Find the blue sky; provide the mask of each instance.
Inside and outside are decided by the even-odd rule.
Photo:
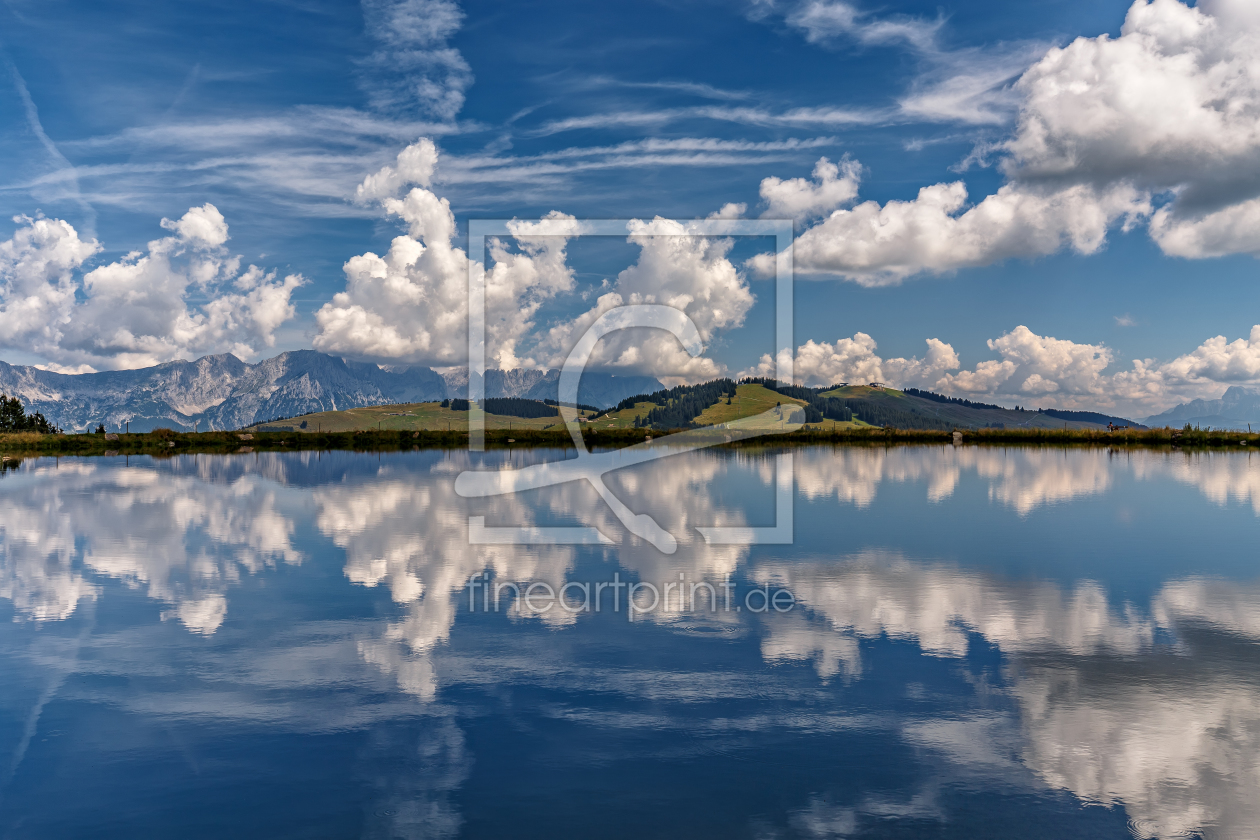
[[[889,3],[783,0],[622,4],[292,0],[238,4],[4,0],[0,8],[0,152],[7,163],[0,186],[1,228],[5,298],[0,304],[0,359],[70,370],[124,367],[226,351],[257,357],[306,346],[387,363],[455,363],[417,341],[373,342],[352,331],[407,330],[398,309],[365,285],[347,289],[346,261],[369,252],[383,255],[413,220],[384,203],[417,187],[447,202],[461,231],[468,218],[701,218],[735,202],[747,217],[799,207],[796,342],[817,344],[797,362],[803,378],[874,376],[1007,402],[1154,409],[1260,379],[1255,235],[1248,233],[1260,164],[1255,70],[1245,62],[1260,24],[1239,0],[1217,0],[1199,11],[1178,2]],[[537,304],[516,337],[516,358],[545,364],[540,335],[579,321],[602,293],[650,288],[653,279],[617,276],[647,255],[637,244],[570,241],[564,253],[529,257],[559,274],[549,281],[512,280],[519,300]],[[751,373],[770,347],[771,289],[749,261],[761,244],[744,242],[724,254],[696,251],[678,267],[713,293],[707,307],[746,288],[752,301],[736,318],[711,317],[707,372]],[[833,243],[853,242],[861,204],[873,213],[892,201],[918,226],[872,262]],[[422,137],[436,144],[436,168],[385,196],[355,200],[356,186]],[[1166,72],[1168,123],[1152,123],[1117,101]],[[923,222],[914,203],[922,187],[965,183],[966,201]],[[1003,214],[956,222],[1005,186],[1032,227],[1001,229]],[[852,185],[823,200],[814,167],[821,158],[855,167]],[[38,213],[74,228],[73,256],[50,263],[31,255],[70,235],[36,226]],[[668,353],[637,360],[638,369],[695,379],[700,369],[673,370]],[[1091,92],[1063,102],[1054,94],[1089,63]],[[434,337],[441,295],[423,295],[418,317]],[[159,224],[210,204],[209,228]],[[768,179],[796,180],[784,204],[765,200]],[[951,348],[925,367],[928,338]],[[438,281],[414,267],[402,273],[418,287]],[[1091,54],[1053,58],[1077,38]],[[329,321],[354,309],[359,327]],[[1217,56],[1185,69],[1188,52]],[[1093,238],[1076,228],[1097,213]],[[623,345],[603,359],[615,370]],[[23,296],[42,303],[20,315]],[[1218,80],[1232,66],[1243,81]],[[1131,376],[1133,359],[1152,361]]]

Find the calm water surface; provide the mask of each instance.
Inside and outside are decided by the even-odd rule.
[[[774,526],[777,455],[712,451],[681,455],[611,473],[608,487],[636,513],[648,513],[680,541],[672,555],[629,536],[588,484],[574,484],[489,499],[461,500],[453,479],[468,467],[514,468],[561,454],[437,451],[28,460],[0,477],[0,838],[242,838],[667,837],[1260,838],[1260,455],[911,447],[795,451],[793,545],[707,546],[696,526]],[[499,607],[466,587],[476,574],[493,585],[708,582],[732,600],[626,605],[581,610],[580,603],[527,603],[502,585]],[[470,515],[493,527],[597,526],[615,545],[469,545]],[[794,608],[758,611],[755,590],[791,592]]]

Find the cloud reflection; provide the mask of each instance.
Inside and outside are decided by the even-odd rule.
[[[396,677],[401,688],[422,699],[432,700],[438,687],[431,650],[448,638],[459,608],[459,599],[473,574],[491,571],[496,582],[545,581],[559,589],[573,563],[573,549],[565,546],[545,546],[533,551],[521,546],[469,545],[466,505],[454,492],[452,471],[468,454],[451,452],[447,459],[421,471],[383,467],[375,474],[359,476],[314,490],[317,529],[345,551],[345,574],[351,582],[368,587],[387,586],[393,601],[406,607],[403,619],[390,622],[379,637],[359,642],[362,658]],[[518,497],[496,497],[487,503],[489,518],[525,524],[536,517]],[[572,623],[573,615],[555,608],[537,616],[548,623]],[[505,603],[506,613],[518,619],[532,616],[522,600]]]
[[[246,574],[254,574],[277,563],[300,564],[303,555],[292,546],[293,521],[277,507],[286,489],[257,474],[242,472],[225,481],[207,481],[198,475],[127,465],[115,460],[71,460],[63,464],[41,461],[33,468],[6,478],[5,503],[0,509],[0,537],[3,541],[0,593],[11,600],[20,615],[39,621],[68,618],[81,598],[93,597],[96,591],[84,572],[116,578],[171,607],[169,614],[194,632],[210,634],[221,625],[227,610],[226,590]]]
[[[301,563],[319,544],[330,550],[350,586],[378,591],[394,612],[330,626],[294,628],[284,644],[250,646],[233,654],[198,653],[200,663],[243,691],[189,690],[127,699],[149,715],[234,716],[267,725],[333,729],[415,716],[424,720],[405,740],[364,746],[363,771],[376,793],[369,835],[456,834],[462,821],[451,796],[467,777],[472,758],[462,732],[438,696],[450,687],[491,689],[516,680],[645,701],[634,714],[558,699],[547,714],[593,727],[749,735],[764,730],[831,733],[858,726],[895,725],[905,742],[980,778],[1035,780],[1089,802],[1124,805],[1139,836],[1254,836],[1260,826],[1260,682],[1254,667],[1260,636],[1260,587],[1195,575],[1162,581],[1138,603],[1124,602],[1099,581],[1018,579],[954,564],[917,561],[893,550],[868,550],[839,557],[802,547],[709,546],[695,532],[696,525],[766,525],[775,478],[772,456],[736,450],[667,458],[610,475],[619,497],[678,536],[678,551],[670,556],[623,532],[592,490],[580,483],[475,501],[458,498],[452,482],[473,456],[463,452],[321,459],[313,454],[148,460],[33,460],[0,480],[0,593],[20,618],[45,624],[71,618],[85,599],[100,599],[112,579],[142,592],[190,631],[183,639],[223,638],[233,588],[270,568]],[[981,644],[1001,653],[1001,678],[988,688],[1011,705],[967,714],[923,714],[877,725],[841,709],[809,707],[828,697],[807,668],[721,671],[573,661],[572,649],[544,633],[522,634],[500,653],[444,649],[467,606],[466,581],[480,571],[496,582],[546,581],[558,589],[585,564],[646,581],[749,579],[790,589],[802,608],[759,618],[691,610],[674,601],[644,618],[658,626],[619,624],[632,643],[718,628],[725,639],[753,636],[766,664],[808,663],[831,690],[862,683],[883,639],[915,646],[927,657],[960,661]],[[960,448],[803,449],[795,455],[799,493],[813,501],[869,508],[884,481],[922,484],[927,503],[948,501],[969,481],[980,482],[999,511],[1026,515],[1045,506],[1111,493],[1123,481],[1178,483],[1199,491],[1208,505],[1249,504],[1260,515],[1260,475],[1250,455]],[[941,819],[942,806],[929,786],[906,797],[835,802],[811,792],[785,819],[801,833],[844,835],[877,818]],[[470,546],[468,515],[483,515],[488,525],[591,525],[626,539],[618,546]],[[86,668],[110,675],[161,670],[137,636],[93,636]],[[502,619],[576,635],[587,619],[556,608],[538,612],[511,598]],[[316,683],[346,694],[329,708],[273,698]],[[697,721],[684,710],[715,700],[738,698],[750,711]],[[414,775],[371,770],[386,761],[416,762],[432,771]],[[554,453],[503,453],[502,470]],[[755,705],[769,697],[775,713]]]
[[[989,498],[1024,515],[1043,505],[1103,494],[1110,487],[1114,472],[1105,451],[1046,448],[934,447],[848,447],[803,449],[797,454],[797,481],[800,494],[809,500],[832,497],[863,510],[875,501],[881,483],[925,483],[928,502],[941,502],[952,497],[965,473],[973,473],[989,483]]]
[[[1193,486],[1214,503],[1222,507],[1233,501],[1250,504],[1260,517],[1260,456],[1247,452],[1166,452],[1147,450],[1070,449],[1054,447],[904,446],[900,447],[820,447],[799,449],[796,456],[796,479],[800,496],[812,500],[832,498],[862,510],[872,506],[883,483],[923,483],[928,502],[941,502],[951,498],[968,472],[987,482],[989,498],[1023,516],[1047,505],[1107,495],[1122,475],[1146,483],[1170,478]]]
[[[1141,480],[1154,481],[1166,476],[1195,487],[1207,498],[1222,508],[1231,502],[1250,503],[1256,515],[1260,517],[1260,455],[1222,452],[1187,452],[1162,455],[1150,455],[1133,460],[1134,474]]]
[[[762,564],[753,575],[787,585],[809,612],[769,616],[761,652],[770,661],[811,661],[824,680],[842,672],[849,680],[862,676],[862,642],[884,638],[909,641],[931,656],[963,657],[974,637],[1006,653],[1009,690],[1018,707],[1022,731],[1020,760],[1046,784],[1068,790],[1086,802],[1123,805],[1131,816],[1136,836],[1150,838],[1192,835],[1227,838],[1254,836],[1260,823],[1260,678],[1252,667],[1260,640],[1260,588],[1200,578],[1166,582],[1147,610],[1115,605],[1099,585],[1084,581],[1067,591],[1052,583],[1020,583],[935,564],[912,562],[894,553],[869,552],[835,562]],[[1006,727],[939,721],[912,723],[905,737],[974,769],[1000,776],[1010,773]],[[1157,645],[1160,632],[1172,642]]]

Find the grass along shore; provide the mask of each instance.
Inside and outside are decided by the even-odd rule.
[[[160,429],[147,433],[109,435],[99,434],[42,434],[27,432],[0,434],[0,451],[7,460],[26,455],[139,455],[166,456],[189,453],[223,453],[327,450],[380,451],[435,447],[467,447],[468,435],[465,430],[379,430],[336,432],[216,432],[186,433]],[[1164,428],[1148,430],[995,429],[959,430],[964,445],[1084,445],[1118,447],[1174,447],[1206,449],[1260,447],[1260,434],[1213,430]],[[944,431],[865,427],[832,427],[828,424],[721,445],[732,447],[755,445],[874,444],[946,444],[954,441],[954,432]],[[486,429],[486,448],[513,446],[573,447],[566,429],[555,427],[546,429]],[[624,428],[588,429],[582,431],[588,447],[623,447],[643,442],[648,435],[641,429]],[[657,442],[668,442],[669,434],[650,433]]]

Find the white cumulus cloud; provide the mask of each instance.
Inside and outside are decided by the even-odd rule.
[[[967,210],[967,189],[962,182],[924,187],[911,201],[864,202],[850,209],[839,209],[796,239],[795,266],[799,275],[838,275],[867,286],[887,285],[925,271],[940,272],[985,265],[1004,259],[1047,255],[1069,245],[1079,253],[1091,254],[1103,247],[1108,229],[1119,219],[1135,220],[1149,211],[1146,197],[1131,187],[1121,185],[1101,194],[1086,184],[1059,189],[1028,188],[1009,184]],[[763,254],[753,258],[750,264],[759,274],[770,274],[774,257]]]
[[[545,301],[572,288],[574,279],[565,254],[566,241],[578,232],[573,218],[555,211],[544,218],[550,234],[561,231],[567,235],[539,235],[539,223],[513,222],[511,241],[490,240],[486,243],[494,265],[488,273],[455,245],[456,223],[448,201],[419,186],[400,199],[393,195],[407,183],[429,183],[439,156],[431,139],[423,138],[399,154],[396,166],[388,166],[364,179],[357,193],[360,198],[378,198],[385,212],[407,223],[408,233],[395,238],[384,257],[370,252],[352,258],[345,264],[346,288],[315,313],[319,331],[313,342],[316,350],[378,361],[443,366],[467,364],[468,279],[470,270],[486,283],[487,364],[505,369],[534,366],[534,359],[517,357],[518,343],[533,332],[535,314]]]
[[[659,218],[630,223],[628,241],[640,247],[637,263],[621,271],[593,308],[577,318],[552,328],[541,344],[551,352],[546,363],[559,367],[573,344],[598,317],[613,307],[631,304],[665,304],[682,310],[691,318],[706,346],[718,333],[741,326],[755,299],[743,274],[727,257],[734,243],[730,239],[695,235],[686,223]],[[599,343],[588,367],[628,374],[651,374],[669,381],[695,381],[719,377],[725,372],[722,366],[707,356],[691,357],[674,336],[659,330],[635,329],[613,333]]]
[[[1102,396],[1104,384],[1101,373],[1112,361],[1112,351],[1101,345],[1079,344],[1071,341],[1037,335],[1025,326],[1020,326],[1010,332],[988,342],[989,348],[998,352],[1002,358],[1000,362],[983,362],[974,370],[944,377],[942,383],[944,388],[969,393],[993,393],[1034,395],[1059,394]]]
[[[109,368],[133,368],[227,351],[247,359],[275,343],[275,331],[295,314],[290,296],[304,281],[299,274],[278,279],[253,265],[241,273],[240,260],[225,249],[229,228],[217,208],[209,204],[192,208],[178,220],[161,220],[172,235],[149,242],[145,252],[133,252],[122,259],[79,274],[86,261],[100,250],[99,243],[82,241],[73,227],[62,220],[18,218],[19,227],[10,240],[0,243],[0,331],[4,346],[43,356],[53,369],[80,371]],[[208,301],[194,306],[188,299],[195,295]]]
[[[857,197],[862,168],[855,162],[847,158],[836,164],[824,157],[815,164],[812,181],[804,178],[784,180],[770,176],[760,183],[760,196],[768,206],[762,217],[795,219],[822,215],[851,202]]]
[[[422,138],[417,142],[410,145],[397,155],[395,166],[388,165],[368,177],[358,186],[355,196],[357,201],[379,200],[395,196],[402,187],[412,183],[428,188],[437,165],[438,155],[435,143],[430,138]]]
[[[1036,334],[1023,325],[987,344],[1002,358],[979,363],[974,369],[944,376],[938,384],[942,390],[952,393],[980,394],[1012,401],[1044,397],[1036,403],[1072,408],[1113,408],[1139,413],[1161,411],[1186,399],[1217,398],[1231,385],[1260,385],[1260,326],[1254,327],[1248,337],[1231,341],[1223,336],[1212,337],[1190,352],[1164,361],[1153,359],[1132,360],[1129,367],[1106,373],[1116,358],[1113,351],[1101,344],[1083,344]]]
[[[455,244],[456,224],[448,201],[419,186],[398,199],[391,193],[417,179],[402,173],[419,171],[431,179],[437,160],[436,147],[424,139],[399,155],[397,166],[388,166],[364,180],[358,195],[380,198],[384,211],[408,224],[408,234],[395,238],[384,257],[371,252],[351,258],[345,265],[346,289],[315,313],[319,331],[313,342],[317,350],[381,362],[452,366],[467,364],[467,290],[470,270],[485,283],[486,365],[507,369],[560,366],[577,339],[605,311],[625,304],[658,303],[678,307],[693,319],[705,343],[721,332],[741,325],[754,300],[743,273],[728,259],[733,240],[695,235],[685,223],[662,219],[630,222],[627,240],[641,249],[638,260],[605,284],[593,306],[578,316],[562,318],[543,331],[537,330],[539,313],[548,302],[574,291],[575,275],[567,260],[567,242],[582,231],[575,218],[554,210],[537,222],[515,221],[508,225],[511,236],[487,239],[491,268],[469,263],[468,255]],[[589,367],[693,380],[720,376],[724,369],[708,357],[691,358],[672,335],[650,330],[631,330],[611,335],[600,343]],[[747,208],[729,204],[718,212],[723,217],[738,217]]]
[[[74,310],[77,285],[73,272],[101,248],[95,240],[84,242],[68,222],[53,219],[18,217],[13,220],[20,225],[12,238],[0,244],[0,334],[11,347],[25,344],[31,349],[55,349],[69,313]]]
[[[816,388],[841,382],[859,383],[882,381],[899,388],[917,387],[953,396],[988,399],[1011,405],[1126,412],[1138,419],[1191,399],[1217,399],[1230,385],[1260,387],[1260,324],[1253,328],[1248,337],[1231,341],[1224,336],[1212,337],[1188,353],[1167,360],[1141,359],[1122,365],[1107,345],[1084,343],[1037,334],[1023,324],[986,343],[995,356],[962,370],[955,347],[939,339],[928,339],[924,357],[882,359],[874,338],[861,332],[833,343],[810,340],[797,348],[793,361],[795,382]],[[777,368],[769,354],[739,376],[774,376]]]
[[[797,349],[793,365],[794,378],[797,383],[812,387],[820,387],[845,382],[856,384],[878,381],[901,387],[935,387],[945,372],[960,368],[959,357],[952,346],[935,338],[927,340],[927,351],[924,357],[882,359],[877,353],[877,344],[870,335],[859,332],[851,338],[841,338],[834,343],[808,341]],[[740,376],[775,377],[776,367],[771,356],[765,353],[756,366],[742,372]]]
[[[866,202],[833,212],[797,240],[796,263],[801,273],[839,276],[866,285],[893,283],[915,274],[947,272],[1011,259],[1043,256],[1068,247],[1086,255],[1100,250],[1112,228],[1143,225],[1167,255],[1195,258],[1260,252],[1260,74],[1260,15],[1240,0],[1214,0],[1193,7],[1177,0],[1137,0],[1129,10],[1119,36],[1082,37],[1044,52],[1008,90],[1018,100],[1018,118],[1012,136],[981,151],[980,159],[997,153],[1008,182],[970,206],[963,181],[926,186],[910,201]],[[802,6],[797,16],[814,40],[841,31],[855,37],[914,41],[904,21],[868,31],[869,21],[846,4],[817,2]],[[931,104],[931,82],[906,101]],[[926,39],[933,31],[919,23],[916,38]],[[764,255],[751,263],[759,272],[768,266]]]
[[[415,188],[403,199],[388,199],[385,209],[408,223],[409,234],[396,237],[384,257],[371,252],[350,258],[345,265],[346,288],[318,310],[315,316],[319,331],[312,344],[316,350],[384,361],[452,365],[466,358],[467,283],[468,261],[464,251],[454,246],[455,221],[448,202],[423,189]]]

